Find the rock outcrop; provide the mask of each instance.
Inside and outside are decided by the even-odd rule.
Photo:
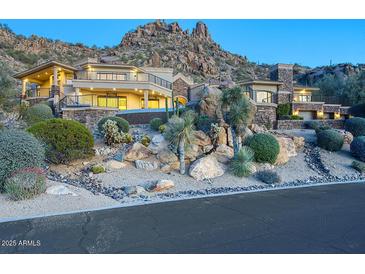
[[[189,170],[189,175],[193,177],[195,179],[199,181],[207,179],[210,179],[221,176],[223,175],[225,171],[225,167],[217,161],[217,159],[213,156],[209,155],[195,161],[190,167]]]

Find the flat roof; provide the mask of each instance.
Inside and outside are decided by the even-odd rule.
[[[252,80],[250,81],[243,82],[239,82],[236,84],[241,84],[245,85],[254,84],[271,85],[281,85],[284,83],[280,81],[264,80]]]
[[[296,85],[295,87],[294,85],[294,90],[304,90],[302,89],[307,90],[320,90],[320,88],[316,87],[302,86]]]
[[[72,66],[61,63],[57,61],[49,61],[24,71],[14,74],[13,77],[17,79],[20,79],[24,77],[43,70],[50,67],[56,66],[61,67],[68,70],[73,71],[77,71],[77,68],[76,68]]]

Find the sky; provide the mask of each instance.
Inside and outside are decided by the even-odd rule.
[[[242,20],[202,19],[206,23],[213,39],[225,49],[231,52],[245,56],[252,62],[271,64],[278,63],[296,63],[311,67],[348,62],[353,64],[365,63],[365,20]],[[0,23],[6,24],[17,34],[28,36],[34,34],[45,37],[74,43],[79,42],[89,46],[95,45],[99,47],[112,46],[119,44],[124,34],[129,31],[134,30],[137,26],[153,21],[149,20],[97,19],[63,20],[53,20],[49,19],[39,20],[32,19],[22,20],[0,20]],[[168,23],[177,21],[182,28],[192,30],[198,20],[184,19],[172,20],[168,19]]]

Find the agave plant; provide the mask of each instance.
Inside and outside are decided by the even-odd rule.
[[[250,175],[254,172],[254,166],[253,164],[254,154],[253,150],[248,147],[244,146],[235,154],[235,155],[230,164],[230,167],[234,175],[240,177],[246,177]]]
[[[179,157],[180,167],[180,173],[185,175],[185,147],[192,142],[193,138],[194,122],[197,115],[192,111],[188,111],[183,114],[181,118],[176,116],[174,116],[168,120],[164,134],[165,138],[173,145],[177,147]]]

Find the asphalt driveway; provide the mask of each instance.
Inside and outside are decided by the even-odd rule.
[[[10,222],[0,223],[0,253],[172,253],[365,253],[365,184],[347,184],[262,192],[163,203],[55,216]]]

